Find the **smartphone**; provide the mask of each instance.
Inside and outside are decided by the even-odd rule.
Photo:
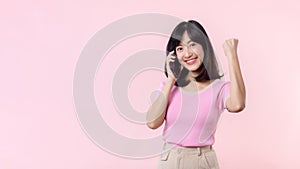
[[[181,66],[177,57],[175,53],[175,52],[171,55],[175,56],[175,61],[173,62],[169,62],[169,65],[171,70],[176,78],[178,78],[180,74],[181,69],[180,71]]]

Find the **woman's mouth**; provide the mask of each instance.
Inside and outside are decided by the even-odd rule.
[[[185,64],[192,65],[196,62],[196,57],[195,59],[192,59],[185,61],[187,63]]]

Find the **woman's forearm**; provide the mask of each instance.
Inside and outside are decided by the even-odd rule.
[[[230,102],[228,107],[229,109],[229,111],[235,112],[239,112],[243,110],[245,106],[246,93],[245,88],[245,87],[242,75],[238,58],[237,54],[236,53],[229,56],[228,57],[229,70],[230,78],[230,98],[229,102]]]
[[[155,101],[149,108],[147,112],[147,126],[152,129],[155,129],[159,127],[163,124],[166,112],[168,100],[171,90],[175,82],[175,80],[171,78],[168,78],[161,92],[158,97]]]

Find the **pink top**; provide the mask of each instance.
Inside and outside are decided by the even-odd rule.
[[[203,90],[196,92],[189,92],[185,91],[181,88],[174,85],[171,91],[169,98],[167,110],[165,118],[165,124],[163,132],[163,140],[169,143],[174,144],[178,146],[200,146],[213,145],[215,140],[214,136],[217,126],[218,121],[221,114],[226,107],[226,100],[230,94],[230,82],[219,79],[215,80]],[[160,87],[160,91],[161,91],[165,83],[163,82]]]

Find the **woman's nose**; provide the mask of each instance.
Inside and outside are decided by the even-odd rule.
[[[184,54],[185,57],[188,57],[192,55],[192,52],[190,48],[188,47],[187,46]]]

